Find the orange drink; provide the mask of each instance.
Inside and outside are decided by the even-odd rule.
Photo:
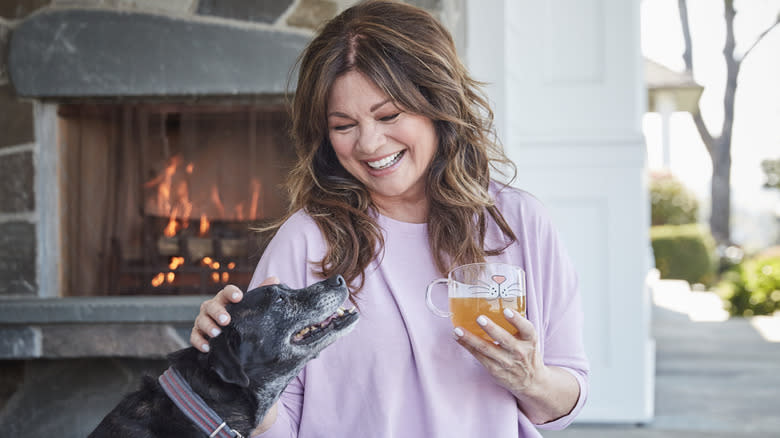
[[[474,334],[479,335],[488,340],[493,340],[482,329],[476,322],[477,316],[484,315],[503,328],[511,334],[515,334],[517,330],[505,317],[503,314],[504,309],[510,309],[524,317],[526,316],[525,307],[525,297],[491,299],[467,297],[469,298],[449,298],[449,308],[453,325],[457,327],[462,327],[470,332]]]

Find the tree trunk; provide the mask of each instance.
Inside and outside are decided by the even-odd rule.
[[[730,145],[731,139],[722,136],[714,140],[712,147],[712,160],[711,201],[710,228],[713,236],[719,244],[730,244],[730,174],[731,166]]]

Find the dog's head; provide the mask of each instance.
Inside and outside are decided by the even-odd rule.
[[[209,365],[225,381],[245,387],[266,387],[273,382],[284,381],[284,385],[300,371],[304,364],[341,336],[351,331],[359,317],[355,310],[345,310],[340,307],[349,295],[345,280],[339,275],[301,289],[292,289],[282,284],[262,286],[247,292],[241,302],[227,305],[227,309],[231,316],[231,323],[223,329],[223,333],[210,341]]]

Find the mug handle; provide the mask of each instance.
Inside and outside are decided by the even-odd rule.
[[[440,317],[449,318],[452,314],[449,312],[445,312],[435,306],[433,303],[431,295],[432,289],[436,284],[443,283],[447,284],[448,279],[444,278],[440,278],[431,282],[428,286],[426,292],[426,300],[427,306],[431,312]]]

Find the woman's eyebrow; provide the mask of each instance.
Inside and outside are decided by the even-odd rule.
[[[370,107],[370,111],[373,112],[377,110],[379,108],[387,103],[392,101],[391,97],[383,101],[373,105],[373,106]]]

